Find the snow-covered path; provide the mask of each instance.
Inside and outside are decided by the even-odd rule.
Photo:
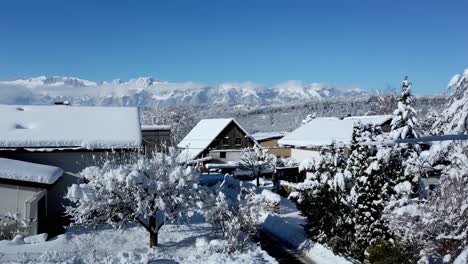
[[[172,260],[178,263],[274,263],[277,262],[264,251],[257,247],[253,250],[247,252],[230,255],[228,254],[212,252],[203,247],[197,247],[197,238],[204,238],[209,239],[211,230],[209,224],[194,224],[192,225],[166,225],[161,229],[160,240],[160,246],[153,250],[148,247],[148,234],[140,227],[133,227],[122,230],[116,230],[109,228],[100,228],[99,230],[71,229],[67,233],[49,241],[35,244],[26,244],[21,241],[0,241],[0,263],[110,263],[146,263],[150,260],[159,260],[163,259]]]
[[[309,260],[314,263],[321,264],[347,264],[351,263],[342,257],[334,255],[334,253],[320,244],[314,242],[307,238],[303,227],[304,219],[300,214],[294,203],[287,198],[281,197],[280,208],[280,214],[269,214],[265,219],[262,225],[262,229],[267,233],[288,246],[297,250],[302,253],[306,260]]]

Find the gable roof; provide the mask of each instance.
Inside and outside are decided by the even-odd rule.
[[[311,147],[326,146],[334,143],[337,144],[350,144],[354,125],[359,121],[365,124],[373,123],[371,124],[381,125],[392,119],[392,115],[377,115],[375,116],[352,116],[341,119],[333,117],[316,118],[301,126],[278,141],[279,145],[287,145],[299,147]]]
[[[63,174],[63,170],[60,168],[52,166],[39,164],[15,160],[0,158],[0,179],[14,180],[46,184],[52,184],[58,180]]]
[[[52,149],[75,148],[95,149],[136,148],[141,145],[141,134],[138,108],[128,107],[99,107],[52,105],[29,105],[25,106],[17,105],[0,105],[0,148],[43,148]]]
[[[183,149],[179,156],[180,161],[187,161],[192,160],[198,157],[203,151],[209,147],[209,146],[224,129],[232,122],[243,132],[247,135],[250,135],[232,118],[221,118],[217,119],[203,119],[197,123],[197,124],[177,146]]]

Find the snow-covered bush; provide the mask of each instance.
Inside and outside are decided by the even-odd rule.
[[[441,175],[440,186],[437,190],[432,192],[427,201],[418,202],[416,201],[399,201],[388,204],[386,216],[389,221],[389,226],[397,236],[407,241],[412,241],[426,252],[432,257],[442,258],[447,255],[456,256],[462,252],[468,245],[468,158],[464,155],[455,154],[450,157],[452,164],[447,167]]]
[[[308,123],[317,117],[317,114],[315,113],[311,113],[313,114],[308,114],[305,119],[304,118],[301,122],[303,125]]]
[[[259,148],[257,145],[252,148],[247,148],[243,149],[240,162],[239,163],[239,167],[243,170],[250,171],[256,179],[256,183],[258,187],[260,184],[259,179],[261,175],[269,170],[273,173],[276,165],[276,158],[273,154],[268,154],[268,149]]]
[[[291,193],[290,198],[296,202],[297,206],[301,213],[305,218],[305,223],[304,228],[309,237],[313,240],[331,247],[336,253],[347,253],[349,252],[353,234],[352,223],[352,209],[346,196],[347,196],[344,171],[345,165],[342,152],[333,147],[326,151],[322,151],[319,157],[306,163],[300,165],[308,171],[307,176],[305,181],[294,185],[295,192]]]
[[[384,240],[380,240],[375,243],[369,247],[368,252],[369,255],[367,259],[369,263],[390,264],[400,263],[411,264],[416,264],[418,259],[417,257],[419,253],[414,245],[410,243],[402,241]]]
[[[114,165],[109,161],[101,167],[89,167],[81,172],[86,183],[72,185],[69,189],[66,197],[75,204],[66,208],[66,212],[72,219],[75,224],[94,224],[105,223],[122,226],[125,222],[137,222],[145,228],[150,234],[150,247],[158,246],[158,232],[165,222],[192,216],[197,208],[202,207],[205,194],[204,189],[199,185],[197,172],[193,168],[180,166],[176,160],[176,152],[169,155],[160,153],[151,158],[140,157],[135,164]]]
[[[260,195],[256,194],[255,188],[245,188],[241,182],[239,192],[234,198],[227,196],[222,190],[218,190],[210,207],[206,208],[205,213],[205,218],[212,226],[213,233],[226,241],[222,247],[215,249],[232,253],[239,250],[243,250],[248,240],[257,232],[256,227],[259,223],[261,215],[266,211],[265,199]],[[228,185],[226,178],[221,187]]]
[[[8,213],[6,214],[0,214],[0,240],[9,240],[13,239],[16,235],[27,235],[30,229],[34,219],[23,219],[19,213]]]

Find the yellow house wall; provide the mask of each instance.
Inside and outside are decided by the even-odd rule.
[[[271,140],[259,142],[259,144],[263,147],[270,148],[272,148],[268,150],[268,153],[276,156],[277,157],[282,157],[282,158],[291,156],[291,149],[289,148],[274,149],[273,147],[278,147],[278,140],[276,139],[272,140]]]

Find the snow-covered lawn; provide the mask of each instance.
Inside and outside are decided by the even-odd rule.
[[[160,245],[155,249],[149,249],[148,234],[143,228],[138,226],[125,229],[117,230],[104,226],[97,229],[71,228],[65,233],[49,241],[34,244],[26,243],[22,240],[0,241],[0,263],[132,263],[146,263],[150,260],[171,260],[180,263],[277,263],[274,259],[256,245],[252,245],[252,249],[242,253],[229,254],[214,252],[208,249],[211,237],[211,227],[205,223],[188,225],[173,225],[169,224],[162,227],[160,235]],[[215,244],[216,240],[210,243]]]

